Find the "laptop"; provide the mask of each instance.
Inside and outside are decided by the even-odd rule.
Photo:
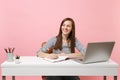
[[[115,42],[94,42],[92,43],[88,43],[85,55],[84,56],[84,60],[83,58],[82,63],[94,63],[99,62],[108,61],[111,55]]]

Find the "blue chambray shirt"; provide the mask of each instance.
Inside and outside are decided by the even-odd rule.
[[[37,51],[37,53],[42,52],[47,52],[47,49],[53,47],[55,44],[57,39],[58,38],[54,37],[50,39],[49,39],[46,44]],[[62,50],[57,49],[59,50],[57,50],[53,49],[53,53],[57,54],[60,53],[71,53],[70,46],[70,44],[64,43],[62,46]],[[86,50],[83,46],[76,37],[75,44],[76,49],[84,55],[85,55]]]

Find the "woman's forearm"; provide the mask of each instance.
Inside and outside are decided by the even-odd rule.
[[[83,57],[82,53],[78,52],[80,53],[68,53],[70,54],[62,53],[58,55],[61,56],[68,56],[68,58],[74,58],[79,59],[83,59]]]
[[[56,54],[50,53],[52,54],[41,52],[39,52],[38,55],[39,57],[44,58],[44,57],[52,59],[57,59],[58,57],[58,55]]]
[[[67,57],[72,58],[83,59],[83,55],[80,53],[72,53],[67,55],[69,56]]]
[[[65,53],[55,54],[50,53],[52,54],[50,54],[42,52],[40,52],[39,51],[38,56],[42,58],[47,57],[48,58],[55,59],[59,57],[57,56],[68,56],[68,58],[74,58],[79,59],[83,59],[83,57],[82,53],[78,52],[80,53],[68,53],[70,54]]]
[[[43,58],[49,55],[47,53],[39,52],[38,55],[39,57]]]

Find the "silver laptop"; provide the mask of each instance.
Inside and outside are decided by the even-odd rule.
[[[99,62],[108,61],[111,55],[115,42],[95,42],[93,43],[88,43],[85,55],[83,61],[82,59],[82,63],[92,63]]]

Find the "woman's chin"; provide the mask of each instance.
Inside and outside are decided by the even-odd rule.
[[[66,36],[69,34],[67,33],[62,34]]]
[[[69,35],[69,32],[63,32],[64,35]]]

